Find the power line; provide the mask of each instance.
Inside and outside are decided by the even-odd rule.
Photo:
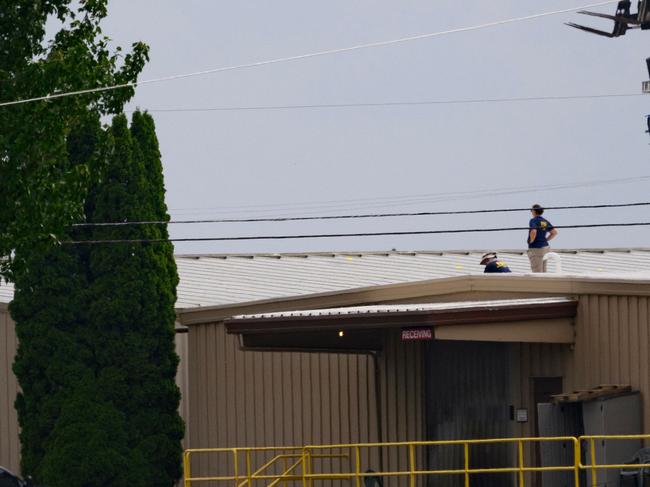
[[[224,72],[257,67],[347,52],[358,50],[381,47],[457,33],[465,32],[534,19],[612,4],[619,0],[609,0],[602,2],[564,9],[546,12],[519,17],[490,22],[482,24],[411,36],[395,39],[362,44],[343,48],[338,48],[250,63],[214,68],[206,70],[146,80],[101,87],[90,88],[81,90],[54,93],[43,96],[5,102],[0,103],[0,107],[10,106],[40,101],[47,101],[60,98],[108,91],[176,80]]]
[[[473,233],[515,231],[529,231],[530,227],[503,227],[501,228],[484,228],[462,229],[434,230],[410,231],[378,232],[348,233],[314,234],[282,235],[246,236],[224,237],[203,237],[159,239],[112,239],[90,240],[73,240],[60,242],[63,244],[70,245],[122,244],[151,243],[186,242],[225,241],[306,239],[321,238],[363,237],[384,236],[421,235]],[[571,229],[617,227],[650,226],[650,222],[629,222],[625,223],[609,223],[554,226],[559,229]]]
[[[410,101],[379,102],[357,103],[323,104],[275,105],[216,107],[183,107],[146,109],[151,113],[185,113],[208,112],[255,111],[292,110],[317,109],[360,108],[387,107],[414,106],[439,105],[468,104],[501,103],[539,101],[583,100],[590,99],[600,99],[630,97],[642,97],[647,95],[641,93],[613,93],[609,94],[579,95],[556,95],[502,98],[460,99],[440,100]],[[131,112],[136,110],[127,110]]]
[[[162,220],[140,221],[81,223],[70,225],[74,228],[107,227],[135,226],[140,225],[187,224],[226,223],[248,223],[323,220],[358,219],[397,217],[408,217],[454,215],[498,213],[530,211],[530,207],[523,208],[512,208],[469,210],[431,211],[388,213],[359,214],[312,216],[290,217],[232,218],[193,220],[174,220],[166,221]],[[619,208],[631,207],[650,206],[650,202],[638,202],[634,203],[601,204],[591,205],[545,206],[545,210],[592,209]]]
[[[283,210],[292,211],[302,210],[307,212],[344,210],[394,206],[409,206],[415,204],[435,203],[459,200],[476,199],[498,195],[509,195],[543,191],[548,191],[579,188],[587,188],[608,185],[635,183],[650,180],[650,174],[631,177],[614,179],[596,180],[540,186],[524,186],[497,188],[482,190],[462,191],[404,196],[380,197],[336,200],[294,204],[265,204],[263,208],[253,205],[245,205],[214,208],[202,208],[173,209],[173,213],[188,210],[199,210],[204,211],[223,210],[227,213],[233,214],[246,212],[267,213],[272,212],[276,213]],[[190,211],[195,214],[198,211]]]

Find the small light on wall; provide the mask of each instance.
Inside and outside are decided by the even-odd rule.
[[[344,331],[340,330],[338,333],[338,335],[339,337],[343,337],[344,335]]]

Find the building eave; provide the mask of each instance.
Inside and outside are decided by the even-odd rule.
[[[383,303],[387,302],[428,297],[443,297],[451,294],[473,292],[496,292],[545,296],[576,296],[584,294],[622,296],[650,296],[650,279],[620,276],[583,276],[552,274],[526,274],[522,275],[503,274],[499,275],[469,275],[359,288],[297,296],[293,296],[209,307],[186,308],[177,310],[179,323],[188,326],[219,322],[236,315],[292,310],[299,310]]]

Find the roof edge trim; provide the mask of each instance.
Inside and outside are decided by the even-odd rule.
[[[349,289],[346,290],[270,299],[210,307],[186,308],[177,310],[179,322],[187,326],[219,322],[236,315],[293,310],[372,304],[401,299],[414,299],[427,296],[442,296],[448,294],[477,291],[488,291],[522,293],[533,293],[572,296],[583,294],[608,295],[650,296],[650,280],[643,281],[622,277],[610,277],[602,276],[594,277],[554,274],[527,274],[523,275],[504,274],[500,275],[469,275]]]

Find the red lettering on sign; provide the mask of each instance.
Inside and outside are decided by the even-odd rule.
[[[418,329],[408,329],[402,330],[401,336],[402,340],[432,340],[433,336],[432,329],[428,328],[420,328]]]

